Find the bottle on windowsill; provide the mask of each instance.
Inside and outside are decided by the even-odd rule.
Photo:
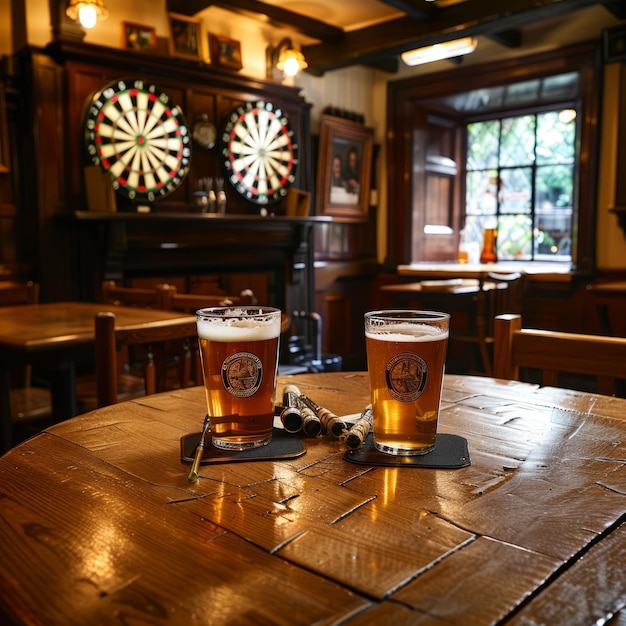
[[[483,230],[483,245],[480,257],[480,263],[497,263],[497,250],[496,245],[497,233],[497,229],[494,224],[487,224]]]
[[[469,254],[467,237],[465,229],[461,229],[457,254],[457,259],[458,263],[463,264],[467,264],[469,261]]]

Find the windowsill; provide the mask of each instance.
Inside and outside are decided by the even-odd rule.
[[[463,264],[452,262],[430,263],[422,262],[405,265],[399,265],[396,270],[400,276],[438,278],[451,278],[460,277],[481,279],[486,277],[488,272],[503,273],[520,272],[532,278],[532,280],[551,282],[569,282],[573,274],[570,263],[552,263],[530,262],[525,263],[511,262],[502,262],[483,264]]]

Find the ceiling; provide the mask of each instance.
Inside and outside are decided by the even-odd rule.
[[[335,0],[167,0],[167,10],[186,15],[194,15],[213,6],[260,20],[264,23],[305,36],[311,43],[301,47],[309,64],[308,72],[318,75],[331,70],[358,64],[373,66],[389,72],[397,71],[399,54],[407,50],[465,36],[485,36],[507,47],[521,46],[525,26],[561,17],[578,10],[601,4],[619,20],[626,19],[626,2],[620,0]]]

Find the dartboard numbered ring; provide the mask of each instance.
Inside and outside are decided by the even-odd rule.
[[[140,79],[116,80],[108,84],[92,98],[89,104],[85,122],[85,143],[89,158],[111,176],[113,187],[134,201],[153,201],[169,195],[181,185],[188,172],[191,159],[191,139],[187,124],[180,108],[172,103],[168,95],[155,86]]]
[[[230,182],[237,191],[246,199],[256,204],[262,205],[278,201],[286,195],[288,186],[294,182],[296,167],[298,163],[298,147],[287,117],[281,109],[266,101],[247,102],[237,107],[231,112],[224,126],[221,138],[221,152],[223,164]]]

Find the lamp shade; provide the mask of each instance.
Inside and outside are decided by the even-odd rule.
[[[277,69],[288,76],[294,76],[301,70],[305,69],[308,65],[302,52],[294,48],[282,50],[279,56],[277,64]]]
[[[456,40],[447,41],[401,53],[401,57],[404,63],[411,66],[459,56],[473,52],[476,48],[477,44],[477,40],[472,37],[467,37]]]
[[[98,20],[105,20],[108,16],[108,11],[104,5],[103,0],[70,0],[66,10],[66,14],[70,19],[74,20],[78,19],[81,25],[85,28],[89,29],[94,27]]]

